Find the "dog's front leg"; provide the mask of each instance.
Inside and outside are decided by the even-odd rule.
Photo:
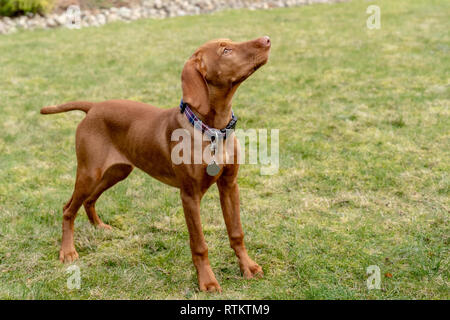
[[[244,242],[244,234],[242,228],[240,217],[239,190],[235,175],[229,176],[225,174],[218,179],[217,183],[220,195],[220,201],[231,247],[234,251],[239,260],[240,269],[243,275],[247,280],[257,275],[262,276],[263,272],[261,267],[249,257]]]
[[[200,202],[201,196],[194,192],[181,189],[181,197],[186,221],[188,228],[190,239],[190,245],[193,262],[197,270],[197,274],[199,283],[199,287],[201,291],[221,291],[221,288],[211,268],[208,257],[208,249],[204,237],[200,217]]]

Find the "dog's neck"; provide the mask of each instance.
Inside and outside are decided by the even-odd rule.
[[[193,111],[198,117],[203,122],[209,126],[213,128],[220,129],[224,128],[229,122],[232,116],[232,108],[231,103],[235,92],[238,86],[234,86],[226,89],[218,88],[211,86],[209,88],[209,107],[207,113],[201,113],[197,110],[193,108]]]

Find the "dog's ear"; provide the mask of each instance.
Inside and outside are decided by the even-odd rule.
[[[183,101],[191,106],[201,115],[206,115],[209,111],[209,90],[205,79],[206,71],[202,60],[200,54],[195,54],[185,63],[181,77],[182,83]]]

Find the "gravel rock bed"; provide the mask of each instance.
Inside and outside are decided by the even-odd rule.
[[[77,20],[75,16],[65,12],[61,14],[35,15],[28,15],[15,18],[4,17],[0,18],[0,34],[13,33],[20,29],[43,29],[61,27],[75,27],[80,28],[92,26],[100,26],[112,21],[131,21],[139,19],[148,18],[160,19],[169,17],[204,14],[226,9],[231,9],[246,8],[251,10],[298,6],[316,3],[328,3],[341,2],[344,0],[174,0],[170,1],[158,0],[143,0],[139,6],[104,9],[92,11],[87,11],[83,10],[79,11],[79,19]]]

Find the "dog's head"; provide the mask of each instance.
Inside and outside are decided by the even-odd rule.
[[[182,72],[182,80],[183,100],[195,109],[201,114],[207,114],[211,108],[210,102],[219,96],[222,96],[231,103],[231,97],[239,85],[241,83],[268,61],[271,44],[270,38],[266,36],[250,41],[237,43],[227,39],[221,39],[209,41],[200,47],[191,57],[186,63]]]

